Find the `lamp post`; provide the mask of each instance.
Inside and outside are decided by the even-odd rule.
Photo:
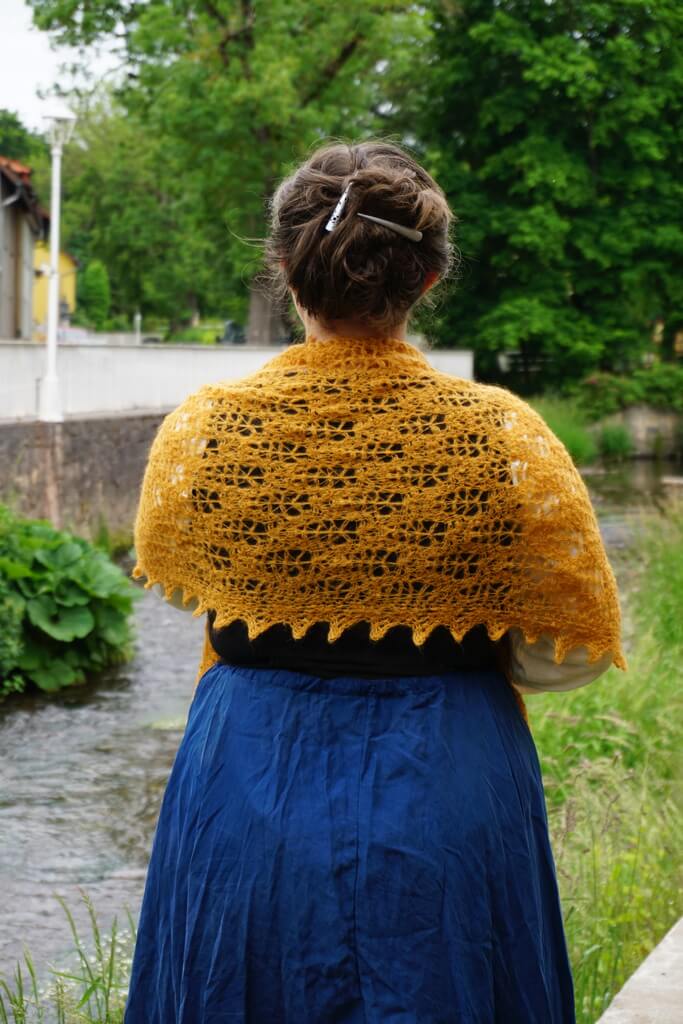
[[[50,223],[50,268],[49,272],[45,376],[41,380],[40,392],[39,417],[42,421],[57,422],[63,420],[57,373],[57,339],[59,308],[59,256],[61,161],[63,147],[70,139],[76,119],[72,112],[65,108],[45,115],[48,120],[48,135],[51,147],[51,200]]]

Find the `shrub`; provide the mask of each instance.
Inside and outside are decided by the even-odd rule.
[[[588,420],[594,421],[635,404],[645,404],[658,408],[683,412],[683,364],[658,363],[648,368],[640,368],[626,377],[608,373],[594,373],[571,388],[571,394],[577,401]]]
[[[100,331],[108,316],[111,298],[108,272],[102,260],[92,260],[86,267],[81,279],[79,279],[78,299],[79,305],[85,313],[89,321]]]
[[[15,518],[4,505],[0,507],[0,698],[9,692],[23,690],[29,682],[48,692],[84,682],[87,674],[126,658],[130,652],[131,635],[128,620],[136,590],[122,571],[102,552],[83,539],[55,530],[48,522]]]
[[[216,343],[216,338],[221,332],[221,327],[217,328],[212,326],[197,326],[195,327],[187,327],[173,334],[169,340],[178,343],[196,343],[212,345]]]
[[[555,396],[546,396],[533,399],[529,402],[542,417],[553,432],[566,447],[574,462],[579,466],[592,462],[597,454],[597,446],[588,428],[585,414],[576,401]]]

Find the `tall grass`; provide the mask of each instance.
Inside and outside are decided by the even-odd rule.
[[[72,914],[63,899],[57,897],[66,915],[74,944],[74,967],[61,970],[51,967],[49,980],[41,985],[30,951],[25,950],[23,963],[17,963],[12,981],[0,977],[0,1024],[122,1024],[131,963],[131,953],[135,939],[135,924],[127,913],[129,928],[121,933],[115,918],[108,934],[102,934],[92,902],[86,893],[81,890],[81,896],[87,908],[90,928],[87,944],[79,933]]]
[[[530,399],[530,403],[565,446],[576,465],[584,465],[593,462],[598,455],[598,446],[588,427],[588,418],[576,399],[547,396]]]
[[[575,984],[578,1024],[593,1024],[636,967],[683,912],[683,754],[680,741],[683,723],[683,513],[644,525],[624,575],[631,578],[626,606],[628,630],[633,633],[628,674],[613,669],[591,685],[566,694],[544,694],[528,698],[529,715],[544,774],[549,818]],[[85,945],[66,907],[76,951],[76,969],[52,973],[50,985],[41,990],[29,953],[12,982],[0,980],[0,1024],[121,1024],[135,927],[120,935],[115,922],[109,935],[103,937],[86,895],[92,933]]]

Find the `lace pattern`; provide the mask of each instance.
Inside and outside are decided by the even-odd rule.
[[[195,616],[214,609],[216,629],[241,617],[252,639],[274,623],[286,622],[297,639],[316,621],[329,621],[329,641],[360,620],[371,622],[371,637],[378,640],[393,625],[408,625],[418,646],[438,624],[446,626],[458,642],[470,628],[483,623],[494,641],[515,625],[531,644],[544,632],[553,636],[557,663],[576,645],[586,645],[591,663],[610,651],[616,666],[627,668],[621,648],[618,593],[585,484],[563,445],[530,406],[505,388],[469,382],[434,369],[420,350],[402,339],[308,339],[281,352],[248,377],[205,386],[185,400],[161,425],[149,455],[135,528],[137,563],[132,575],[163,586],[167,596],[180,588],[185,602],[196,601]]]

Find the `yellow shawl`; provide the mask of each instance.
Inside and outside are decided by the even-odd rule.
[[[282,351],[249,377],[203,386],[164,419],[151,448],[135,528],[136,578],[146,577],[146,588],[160,582],[168,598],[179,589],[186,603],[196,600],[195,616],[214,608],[216,629],[238,618],[246,622],[251,639],[274,623],[287,623],[297,639],[316,621],[328,621],[330,642],[359,620],[370,622],[373,640],[395,625],[408,625],[418,646],[438,624],[447,627],[457,642],[476,624],[484,624],[493,641],[516,625],[531,644],[545,631],[554,638],[556,663],[576,645],[586,645],[591,663],[609,651],[616,666],[627,668],[620,644],[620,613],[617,589],[585,485],[563,445],[530,406],[506,389],[469,382],[433,368],[419,349],[404,340],[337,339],[321,341],[311,337]],[[206,643],[200,673],[217,658]]]

